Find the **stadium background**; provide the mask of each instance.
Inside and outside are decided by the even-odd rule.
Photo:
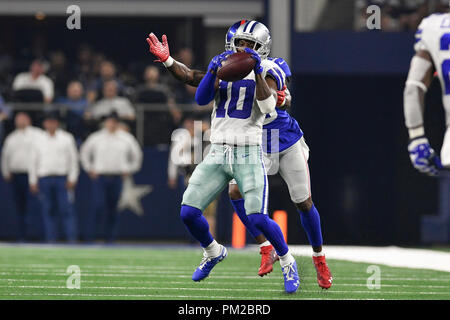
[[[414,245],[429,243],[431,239],[421,231],[438,224],[444,227],[444,236],[439,239],[439,229],[431,229],[441,242],[448,242],[445,224],[449,224],[448,216],[439,215],[439,200],[445,202],[447,197],[439,198],[439,180],[425,177],[416,173],[410,164],[406,148],[407,138],[402,109],[403,90],[414,43],[414,24],[391,23],[392,29],[369,30],[359,22],[362,14],[360,10],[373,2],[381,4],[390,1],[274,1],[201,1],[130,1],[124,2],[108,0],[84,1],[16,1],[12,2],[0,1],[0,59],[3,63],[0,72],[0,91],[7,104],[15,110],[25,105],[11,101],[11,80],[17,72],[26,71],[33,56],[31,48],[36,45],[46,59],[52,51],[63,51],[69,67],[77,62],[77,52],[84,43],[114,62],[122,79],[135,75],[128,85],[132,88],[140,84],[144,68],[154,62],[145,41],[147,33],[168,34],[172,55],[186,47],[191,48],[194,56],[193,66],[204,69],[210,58],[223,50],[225,32],[230,24],[242,18],[255,19],[266,23],[273,35],[272,56],[282,56],[289,62],[293,74],[291,91],[294,99],[292,113],[302,128],[311,150],[309,165],[311,171],[313,197],[320,211],[326,244],[391,244]],[[167,162],[170,137],[166,135],[162,141],[141,141],[144,151],[144,168],[134,177],[137,185],[152,185],[153,191],[142,199],[145,214],[141,216],[128,210],[121,213],[119,240],[169,240],[184,242],[191,240],[179,218],[179,204],[183,190],[182,183],[176,191],[167,187]],[[276,175],[270,178],[270,208],[286,210],[289,217],[288,242],[294,244],[307,244],[307,239],[299,224],[299,219],[283,181]],[[426,126],[432,145],[439,151],[445,128],[438,81],[434,81],[427,97]],[[17,218],[13,211],[9,187],[0,177],[0,239],[14,240],[17,234]],[[80,240],[83,240],[85,219],[90,203],[89,180],[82,171],[76,193],[76,203]],[[225,191],[220,200],[217,215],[218,239],[228,244],[231,238],[231,208]],[[440,1],[408,1],[416,6],[402,8],[397,15],[383,11],[383,17],[400,20],[401,14],[423,14],[423,10],[441,10]],[[77,3],[81,9],[81,30],[67,30],[66,25],[66,7]],[[42,236],[42,227],[35,203],[30,209],[31,238],[37,242]],[[13,128],[10,118],[4,121],[5,135]],[[176,103],[182,107],[189,100],[181,100]],[[161,76],[168,76],[162,69]]]

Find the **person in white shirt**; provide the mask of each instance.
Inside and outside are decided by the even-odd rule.
[[[105,236],[106,242],[113,242],[116,234],[117,218],[117,206],[121,195],[124,178],[135,173],[140,170],[142,164],[143,154],[140,146],[136,139],[129,133],[121,129],[117,113],[112,113],[108,115],[103,123],[103,129],[96,132],[92,133],[82,145],[80,149],[80,155],[82,167],[88,174],[92,181],[92,207],[93,211],[90,216],[91,220],[89,234],[87,238],[88,241],[93,241],[96,236],[96,230],[100,217],[106,214]]]
[[[2,174],[5,181],[11,183],[14,203],[19,220],[19,241],[26,241],[27,233],[27,207],[30,197],[28,180],[29,156],[29,152],[38,134],[42,133],[41,129],[32,126],[30,116],[23,112],[18,112],[15,117],[15,130],[7,136],[2,150],[1,165]]]
[[[133,106],[129,100],[125,97],[118,96],[118,83],[114,80],[109,80],[104,83],[103,88],[103,99],[94,104],[91,110],[87,111],[85,117],[89,119],[90,118],[97,120],[99,120],[113,112],[116,112],[121,120],[126,120],[130,121],[135,120],[135,110]]]
[[[43,124],[45,131],[37,137],[30,151],[29,179],[30,189],[33,194],[38,194],[41,205],[41,209],[44,225],[45,238],[47,242],[52,242],[56,240],[56,236],[53,219],[51,212],[53,208],[57,208],[57,213],[62,217],[66,239],[72,243],[76,241],[76,228],[74,204],[74,191],[79,173],[78,154],[74,137],[69,133],[59,128],[59,118],[53,113],[48,113],[45,117]]]
[[[46,68],[46,63],[40,60],[34,60],[30,66],[29,72],[18,73],[15,78],[13,82],[12,87],[14,91],[25,89],[36,89],[41,91],[44,98],[44,102],[48,103],[52,101],[54,97],[54,86],[53,82],[50,78],[45,75]]]

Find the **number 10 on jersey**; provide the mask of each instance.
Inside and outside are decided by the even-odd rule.
[[[225,117],[225,112],[230,118],[245,119],[250,117],[254,101],[255,87],[255,81],[251,79],[245,79],[237,81],[231,83],[231,87],[229,89],[230,83],[222,80],[219,85],[219,102],[216,111],[216,117],[221,118]]]

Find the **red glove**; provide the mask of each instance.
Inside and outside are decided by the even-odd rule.
[[[283,90],[277,91],[277,101],[276,106],[283,106],[285,102],[286,96],[286,94],[285,89],[286,91],[286,87],[287,88],[285,84],[282,89]]]
[[[156,36],[152,33],[150,33],[148,38],[146,38],[147,43],[148,41],[149,47],[149,51],[159,59],[153,61],[156,62],[164,62],[170,57],[169,46],[167,40],[167,36],[165,35],[162,36],[162,43],[160,42]]]

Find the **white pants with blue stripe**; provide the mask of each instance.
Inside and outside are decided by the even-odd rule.
[[[309,152],[309,148],[306,143],[303,137],[290,147],[278,153],[264,154],[264,161],[268,175],[273,175],[279,172],[286,183],[288,187],[291,199],[295,203],[300,203],[308,199],[311,195],[311,189],[309,169],[308,164]],[[232,180],[229,184],[236,184],[236,180]]]

